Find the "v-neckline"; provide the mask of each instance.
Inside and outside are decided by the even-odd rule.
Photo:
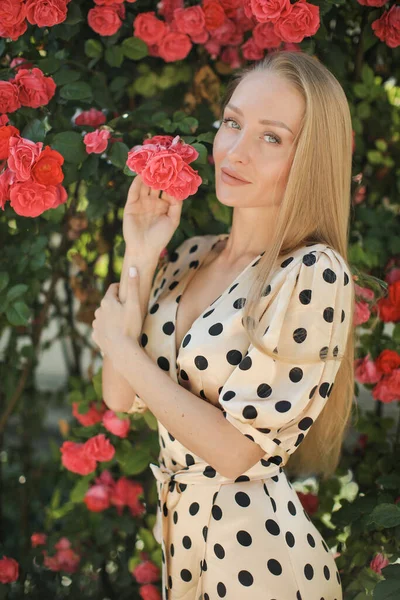
[[[181,343],[177,352],[176,349],[176,341],[177,321],[179,306],[179,302],[175,302],[174,317],[174,328],[172,338],[172,344],[175,362],[177,363],[183,342],[187,336],[192,330],[196,324],[205,313],[209,311],[211,307],[215,307],[218,302],[234,285],[250,267],[258,261],[265,251],[263,251],[256,257],[251,260],[240,272],[236,277],[224,290],[217,298],[213,300],[193,322],[188,331],[183,335]],[[182,296],[192,278],[202,265],[212,249],[217,240],[219,240],[230,236],[226,233],[222,234],[217,234],[210,239],[211,245],[205,244],[202,252],[198,259],[199,263],[198,267],[195,269],[184,270],[183,274],[175,290],[179,292],[178,296]]]

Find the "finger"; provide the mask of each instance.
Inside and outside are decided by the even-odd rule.
[[[110,284],[106,292],[105,296],[118,298],[119,286],[120,285],[119,282],[115,282],[115,283]]]

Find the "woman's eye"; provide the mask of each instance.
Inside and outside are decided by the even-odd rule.
[[[264,137],[269,136],[267,137],[271,137],[275,140],[275,144],[280,144],[281,142],[281,141],[278,137],[273,134],[266,133],[265,132]],[[234,119],[230,118],[223,118],[222,121],[222,123],[226,124],[231,122],[237,124],[237,123]]]

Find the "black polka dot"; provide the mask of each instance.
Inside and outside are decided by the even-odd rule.
[[[291,408],[291,402],[284,400],[280,401],[279,401],[275,404],[275,408],[278,412],[283,413],[288,412]]]
[[[221,508],[217,505],[214,505],[211,510],[213,518],[216,520],[220,520],[222,517],[222,512]]]
[[[299,327],[301,328],[297,328],[293,333],[293,338],[296,343],[303,343],[305,340],[307,336],[307,332],[305,328]]]
[[[327,580],[331,579],[330,578],[330,571],[328,567],[328,566],[325,565],[323,571],[324,571],[324,575]]]
[[[217,585],[217,593],[220,598],[222,598],[226,596],[226,589],[225,585],[221,582],[220,581]]]
[[[234,349],[227,352],[226,357],[227,362],[232,365],[235,366],[239,365],[242,360],[243,356],[241,352],[238,350]]]
[[[304,573],[307,580],[312,580],[314,575],[314,571],[312,565],[308,563],[307,563],[304,568]]]
[[[265,523],[265,526],[268,532],[271,534],[276,536],[280,534],[280,528],[277,522],[272,519],[268,519]]]
[[[315,547],[316,544],[315,541],[314,537],[309,533],[307,535],[307,540],[309,544],[311,547]]]
[[[188,582],[192,580],[192,576],[191,572],[187,569],[182,569],[181,572],[181,577],[183,581]]]
[[[197,355],[194,359],[195,366],[200,370],[204,370],[207,369],[208,365],[208,362],[205,356],[201,355]]]
[[[182,540],[182,545],[183,543],[184,548],[189,549],[191,548],[192,544],[191,538],[189,536],[185,535]]]
[[[220,323],[216,323],[209,328],[208,333],[213,336],[216,336],[221,334],[223,330],[223,325]]]
[[[296,508],[293,502],[292,501],[288,501],[287,505],[289,513],[292,515],[296,515]]]
[[[194,502],[190,505],[189,509],[189,513],[194,516],[195,515],[198,513],[200,507],[198,502]]]
[[[274,575],[280,575],[282,572],[282,567],[280,563],[275,559],[269,559],[267,563],[267,566],[270,572]]]
[[[218,543],[214,544],[214,552],[217,557],[217,558],[222,559],[225,557],[225,551],[223,547],[219,544]]]
[[[300,382],[303,377],[303,371],[302,369],[298,367],[295,367],[290,370],[289,375],[290,380],[295,383]]]
[[[314,422],[312,418],[308,417],[304,417],[299,423],[298,425],[299,429],[304,430],[308,429],[313,423]]]
[[[236,537],[239,544],[246,547],[251,545],[252,543],[252,539],[251,535],[246,531],[242,530],[237,532]]]
[[[287,533],[286,531],[285,538],[286,542],[289,547],[293,547],[295,544],[295,539],[293,534],[289,531]]]
[[[238,573],[238,579],[240,583],[244,586],[251,586],[253,583],[254,579],[252,575],[249,571],[243,570]]]
[[[250,505],[250,498],[248,494],[244,492],[240,491],[235,494],[235,500],[238,505],[242,507],[246,507]]]

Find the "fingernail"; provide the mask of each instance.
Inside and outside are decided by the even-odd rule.
[[[132,266],[130,267],[129,268],[129,276],[132,278],[137,276],[137,268],[133,266]]]

